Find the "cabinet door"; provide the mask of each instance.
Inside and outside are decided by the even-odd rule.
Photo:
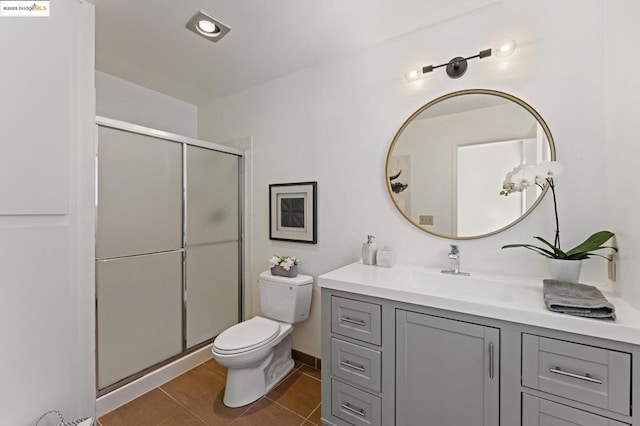
[[[469,425],[498,426],[499,422],[499,329],[422,314],[398,310],[396,314],[396,424],[410,426],[420,425],[431,426],[465,426]]]

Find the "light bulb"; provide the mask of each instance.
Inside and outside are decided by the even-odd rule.
[[[412,69],[405,73],[405,78],[409,81],[414,81],[421,77],[422,75],[422,71],[418,69]]]
[[[200,20],[197,24],[197,29],[204,35],[211,37],[216,36],[220,33],[220,29],[212,22],[207,20]]]
[[[515,50],[516,44],[515,40],[504,40],[497,44],[494,50],[494,54],[496,57],[503,58],[510,56]]]

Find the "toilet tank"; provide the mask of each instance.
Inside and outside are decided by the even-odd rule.
[[[312,295],[312,287],[313,279],[311,276],[299,274],[295,277],[287,277],[275,276],[268,270],[261,273],[258,284],[260,297],[260,303],[263,315],[268,318],[291,324],[306,320],[309,316],[310,306]]]

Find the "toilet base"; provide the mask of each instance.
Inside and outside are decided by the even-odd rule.
[[[264,361],[256,367],[237,369],[229,368],[227,374],[227,378],[223,402],[225,406],[233,408],[239,407],[250,404],[263,396],[276,386],[294,367],[294,362],[291,355],[292,350],[291,341],[291,337],[289,334],[279,343],[274,348]]]

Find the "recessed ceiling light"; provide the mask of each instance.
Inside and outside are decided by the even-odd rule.
[[[202,33],[207,36],[218,36],[220,33],[220,29],[212,22],[208,20],[200,20],[197,25],[198,30]]]
[[[188,29],[212,41],[216,42],[230,31],[229,27],[202,11],[199,11],[189,20],[186,26]]]

